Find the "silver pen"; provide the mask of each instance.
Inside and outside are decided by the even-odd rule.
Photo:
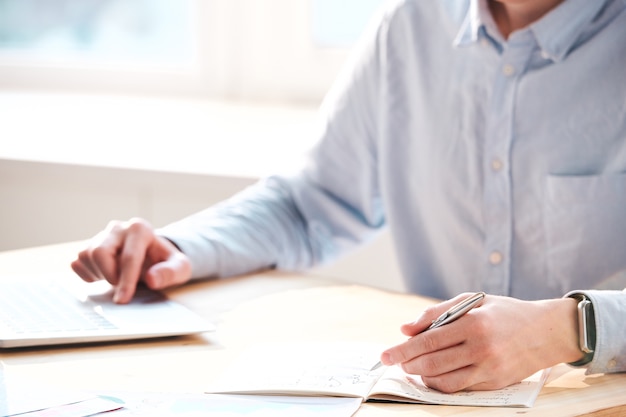
[[[478,304],[485,296],[485,292],[478,292],[467,298],[455,305],[435,319],[425,331],[440,327],[456,320],[468,312]],[[369,370],[372,371],[383,365],[380,361]]]

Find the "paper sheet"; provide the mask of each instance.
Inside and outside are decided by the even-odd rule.
[[[52,407],[37,411],[33,411],[15,416],[16,417],[85,417],[112,411],[117,410],[123,407],[122,403],[114,400],[98,397],[93,398],[75,403]]]
[[[14,375],[0,362],[0,417],[6,417],[18,415],[22,417],[51,417],[55,416],[72,417],[83,417],[106,411],[114,410],[121,407],[120,403],[109,400],[90,393],[71,390],[64,390],[30,379],[21,378]]]
[[[509,407],[532,407],[551,369],[540,371],[518,383],[498,390],[486,391],[464,391],[452,394],[445,394],[433,389],[426,387],[419,376],[406,374],[396,367],[390,367],[387,372],[385,379],[381,380],[377,388],[382,391],[400,393],[407,398],[420,402],[445,405],[463,405]]]
[[[285,395],[316,395],[365,397],[385,370],[381,368],[375,371],[370,371],[385,346],[376,344],[348,342],[323,343],[266,344],[258,345],[244,352],[234,365],[223,374],[214,387],[209,387],[209,392],[220,393],[233,393]]]
[[[0,366],[0,417],[5,417],[48,408],[83,401],[94,396],[83,393],[62,390],[29,380],[25,380],[14,376],[6,369]]]
[[[210,415],[217,415],[221,417],[235,417],[239,416],[256,417],[350,417],[356,412],[362,402],[358,399],[354,398],[302,397],[263,396],[249,396],[206,394],[150,393],[108,392],[104,395],[115,397],[125,402],[124,408],[111,413],[101,414],[110,417],[157,417],[166,416],[195,417]]]

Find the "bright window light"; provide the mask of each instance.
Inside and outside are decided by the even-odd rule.
[[[50,64],[59,63],[98,64],[104,62],[108,64],[186,67],[190,66],[194,59],[195,44],[194,40],[192,0],[0,0],[0,53],[2,57]]]
[[[359,38],[375,10],[380,7],[384,0],[313,0],[312,32],[312,36],[315,43],[321,46],[332,47],[349,47]]]

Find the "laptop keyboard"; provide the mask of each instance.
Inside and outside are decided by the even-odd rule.
[[[98,313],[96,305],[86,301],[80,301],[65,289],[52,283],[44,285],[44,292],[39,287],[37,291],[29,291],[31,284],[41,287],[42,283],[15,282],[14,285],[6,286],[0,293],[0,324],[18,334],[61,332],[68,331],[89,331],[103,329],[113,329],[117,327]]]

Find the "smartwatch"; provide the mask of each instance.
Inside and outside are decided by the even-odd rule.
[[[588,364],[593,358],[595,349],[596,339],[595,319],[593,305],[590,299],[586,295],[579,293],[568,296],[575,299],[578,301],[577,309],[578,321],[579,349],[584,353],[584,358],[569,364],[573,366],[582,366]]]

